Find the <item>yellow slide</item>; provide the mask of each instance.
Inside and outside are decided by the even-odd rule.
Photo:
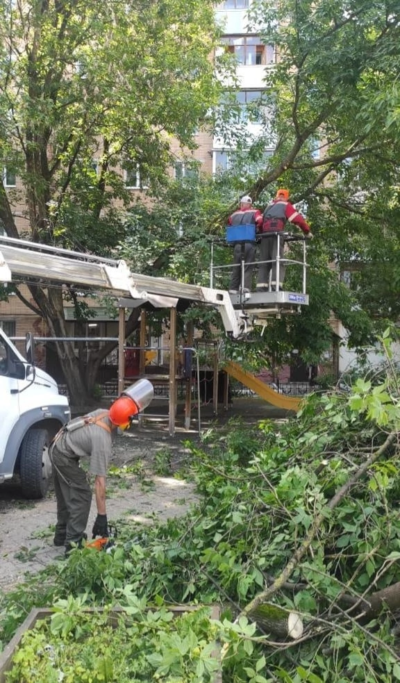
[[[277,407],[288,410],[298,411],[301,399],[292,397],[288,397],[275,391],[262,381],[249,372],[243,369],[237,363],[230,361],[224,365],[224,370],[231,376],[253,391],[264,400]]]

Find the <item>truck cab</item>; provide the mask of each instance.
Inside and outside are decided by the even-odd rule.
[[[26,351],[26,359],[0,328],[0,484],[18,475],[23,495],[28,498],[39,499],[45,497],[51,479],[52,467],[48,452],[48,448],[52,439],[57,432],[70,418],[70,411],[67,396],[60,395],[56,381],[42,370],[36,367],[33,361],[33,338],[27,334]]]

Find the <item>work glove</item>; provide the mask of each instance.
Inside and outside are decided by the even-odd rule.
[[[306,232],[306,237],[311,240],[313,239],[313,233],[312,235],[311,231],[307,233]]]
[[[106,537],[108,536],[108,522],[106,514],[98,514],[95,521],[92,531],[93,539],[97,536]]]

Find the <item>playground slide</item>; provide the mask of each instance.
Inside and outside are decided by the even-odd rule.
[[[266,384],[250,373],[241,368],[238,364],[232,361],[230,361],[225,364],[224,369],[230,376],[239,381],[253,391],[264,400],[273,405],[279,408],[296,411],[299,409],[300,401],[302,399],[292,397],[288,397],[277,392],[272,389]]]

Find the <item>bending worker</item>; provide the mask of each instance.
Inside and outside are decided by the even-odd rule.
[[[255,254],[255,242],[248,241],[236,244],[234,248],[234,264],[229,289],[229,293],[237,293],[241,284],[243,287],[243,292],[249,292],[252,288],[252,276],[254,268]],[[228,222],[230,226],[247,225],[251,224],[256,226],[256,231],[261,227],[262,221],[262,214],[259,210],[252,208],[252,199],[248,196],[243,196],[240,201],[240,207],[229,217]],[[245,263],[244,272],[244,283],[241,283],[241,265],[242,259]]]
[[[268,205],[264,211],[260,233],[263,234],[283,232],[287,222],[295,225],[301,229],[306,236],[312,237],[310,227],[303,217],[289,201],[289,191],[286,189],[279,189],[274,200]],[[272,236],[261,238],[260,253],[260,262],[258,274],[257,291],[267,291],[270,289],[273,291],[277,289],[276,274],[277,267],[278,241],[278,237]],[[281,261],[279,265],[279,289],[281,289],[284,280],[285,270],[285,264]],[[283,260],[284,254],[284,240],[282,235],[279,240],[279,258]],[[269,260],[269,264],[264,262]]]
[[[86,536],[85,531],[87,525],[92,499],[92,490],[88,480],[91,474],[94,478],[94,489],[97,511],[97,515],[92,532],[93,536],[108,536],[108,524],[106,508],[106,478],[112,450],[112,434],[118,427],[123,430],[130,426],[131,418],[151,402],[154,393],[152,384],[145,378],[127,388],[108,410],[98,409],[84,416],[73,419],[58,432],[50,448],[50,456],[53,464],[55,493],[57,502],[57,521],[54,539],[55,546],[65,545],[67,555],[74,545],[81,547]],[[80,458],[89,459],[89,475],[80,466]]]

